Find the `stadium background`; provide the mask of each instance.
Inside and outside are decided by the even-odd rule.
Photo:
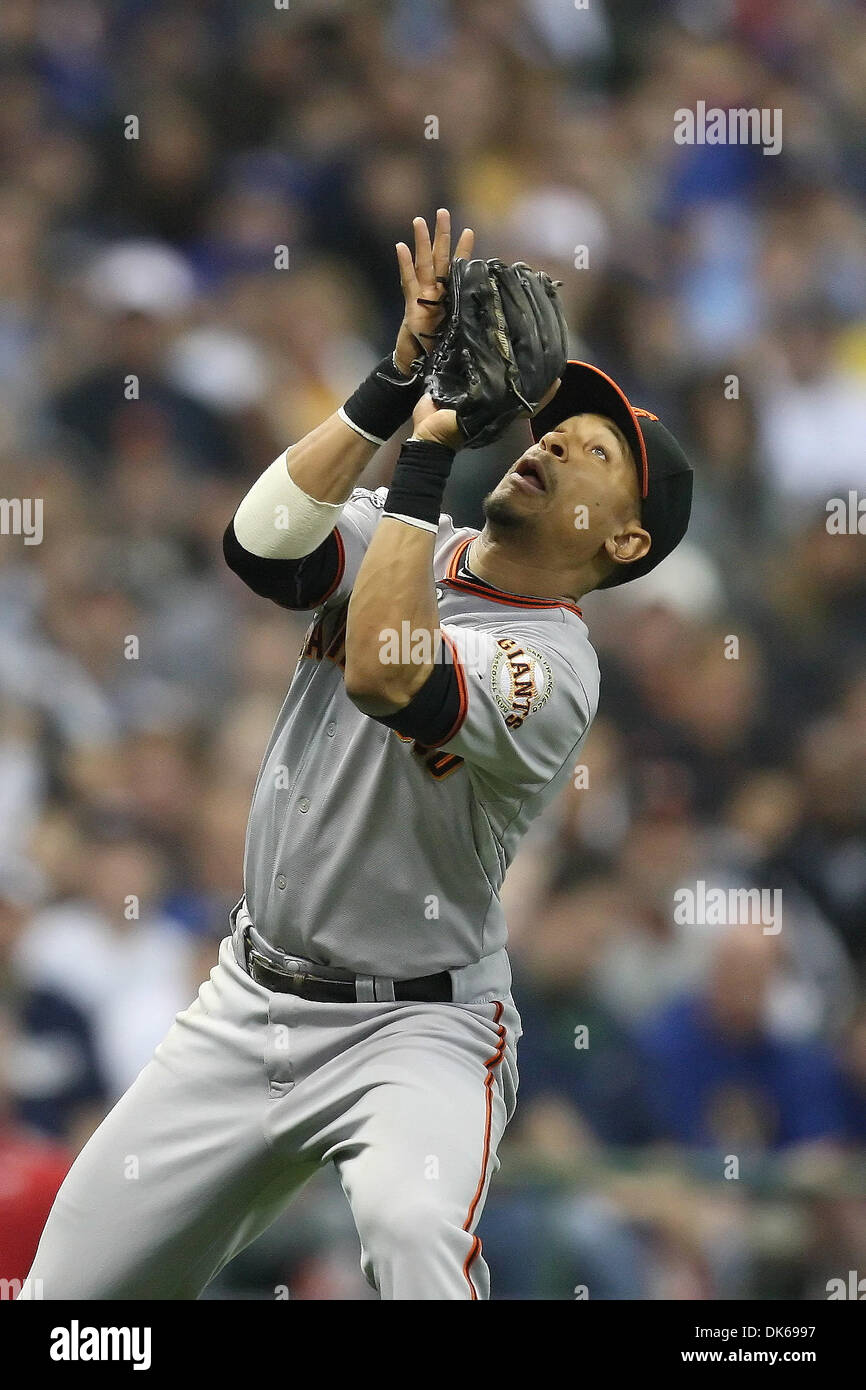
[[[220,534],[250,479],[341,401],[392,342],[401,312],[392,245],[441,203],[477,230],[479,254],[525,259],[561,277],[575,353],[599,363],[687,440],[699,475],[691,537],[651,579],[584,605],[602,668],[602,708],[584,756],[590,785],[568,792],[530,835],[507,884],[518,1002],[523,1016],[521,1100],[481,1228],[497,1298],[721,1299],[827,1298],[827,1279],[866,1275],[866,540],[827,532],[826,501],[866,487],[866,15],[859,4],[793,0],[592,0],[584,11],[563,0],[290,1],[292,5],[3,0],[0,36],[0,493],[45,501],[42,544],[0,536],[0,1276],[22,1277],[53,1190],[76,1149],[130,1080],[211,964],[239,885],[245,812],[261,754],[305,625],[249,595],[221,563]],[[268,1235],[229,1268],[210,1292],[218,1298],[364,1299],[354,1228],[335,1180],[322,1174]],[[695,882],[783,890],[783,931],[676,925],[672,894]],[[784,148],[676,146],[673,112],[698,102],[783,109]],[[493,449],[459,459],[449,501],[459,520],[477,522],[480,499],[526,438],[522,427]],[[366,481],[387,481],[393,446],[372,463]]]

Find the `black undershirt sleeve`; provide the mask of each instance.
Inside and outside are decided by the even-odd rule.
[[[451,663],[440,662],[435,664],[428,679],[406,706],[390,716],[374,716],[378,722],[428,747],[433,747],[445,740],[456,725],[461,707],[461,694],[455,666]]]
[[[223,539],[223,552],[227,565],[253,592],[291,610],[315,609],[334,591],[342,577],[344,561],[343,546],[335,530],[309,555],[295,560],[258,557],[247,550],[238,541],[232,520],[226,529]]]

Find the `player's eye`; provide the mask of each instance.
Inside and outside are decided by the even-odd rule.
[[[592,446],[592,452],[594,452],[607,462],[608,459],[608,453],[605,447],[599,444]]]

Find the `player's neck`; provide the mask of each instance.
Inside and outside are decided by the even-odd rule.
[[[499,539],[486,528],[471,543],[466,553],[466,563],[475,575],[504,592],[539,598],[563,599],[576,603],[587,589],[579,589],[574,573],[566,574],[559,569],[550,566],[523,551],[517,557],[512,553],[513,545]]]

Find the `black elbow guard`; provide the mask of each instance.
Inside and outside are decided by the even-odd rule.
[[[338,586],[343,576],[345,555],[342,539],[336,529],[309,555],[298,559],[263,558],[250,553],[237,540],[233,519],[226,529],[223,539],[223,552],[227,565],[253,592],[291,610],[313,609],[324,602]]]

